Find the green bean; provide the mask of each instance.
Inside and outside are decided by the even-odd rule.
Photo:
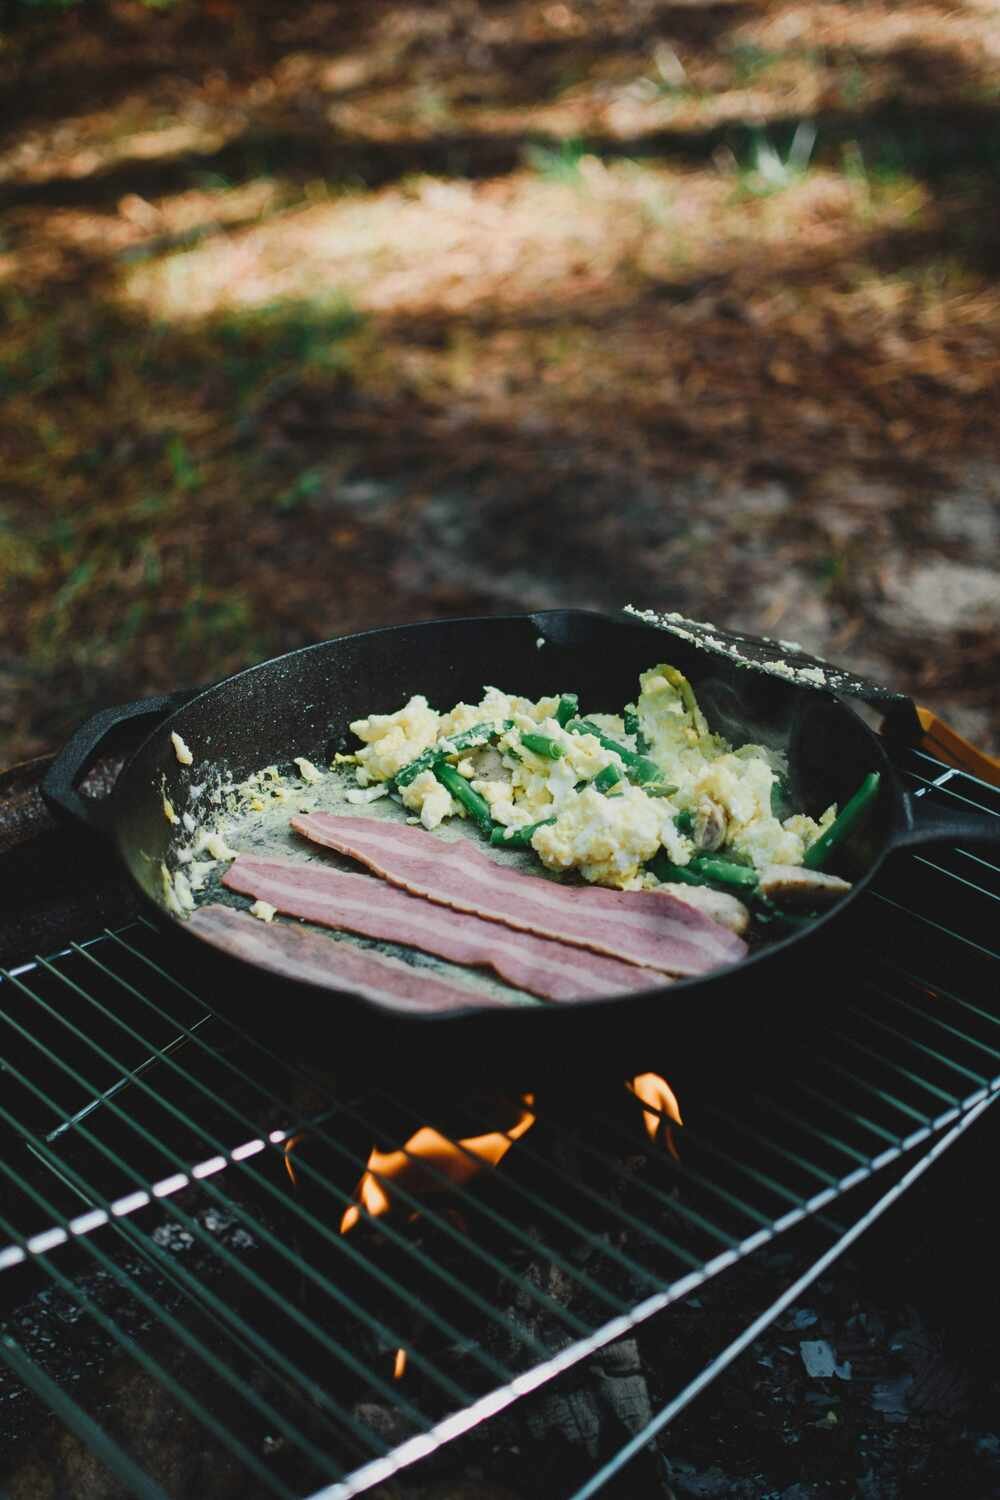
[[[659,782],[663,776],[660,768],[651,760],[627,748],[608,736],[597,726],[585,719],[575,719],[566,726],[570,732],[578,734],[590,734],[595,736],[603,748],[617,754],[623,762],[629,780],[638,785],[650,782]]]
[[[709,880],[717,884],[740,888],[755,889],[758,884],[758,875],[754,868],[709,855],[699,855],[692,858],[689,866],[697,873],[703,875]]]
[[[662,851],[646,864],[646,869],[653,873],[660,882],[680,883],[703,886],[709,883],[705,877],[691,870],[689,866],[674,865]]]
[[[562,745],[548,736],[529,732],[520,734],[520,744],[537,755],[552,760],[557,760],[563,757],[565,751]]]
[[[647,796],[658,798],[663,798],[671,796],[678,791],[678,787],[674,785],[663,784],[659,785],[644,785],[643,789]]]
[[[645,866],[660,880],[698,885],[707,885],[731,890],[735,888],[747,893],[758,886],[757,872],[750,868],[709,856],[696,856],[685,866],[673,865],[663,851]]]
[[[830,852],[844,841],[859,821],[867,812],[877,796],[880,784],[880,773],[869,773],[828,829],[806,850],[802,863],[805,868],[817,870],[823,867]]]
[[[560,726],[565,728],[569,721],[576,716],[579,710],[579,699],[575,693],[561,695],[555,717]]]
[[[598,773],[591,784],[600,792],[606,792],[612,787],[620,783],[622,779],[621,774],[613,764],[609,764]]]
[[[643,756],[636,756],[633,762],[626,762],[626,774],[634,784],[642,786],[652,783],[660,783],[662,779],[662,772],[659,766],[650,759]]]
[[[642,730],[638,715],[632,707],[626,707],[623,717],[625,733],[634,737],[636,751],[641,754],[645,753],[649,748],[649,744]]]
[[[662,669],[664,678],[678,691],[685,708],[691,717],[695,728],[699,735],[709,734],[708,724],[699,706],[693,689],[687,678],[676,668],[665,665]]]
[[[433,766],[433,773],[436,778],[456,800],[463,804],[483,832],[491,834],[493,827],[493,820],[491,810],[485,799],[471,787],[469,783],[456,768],[441,760]]]
[[[678,813],[675,819],[675,826],[678,832],[688,836],[692,835],[694,831],[694,814],[689,810],[685,809]]]
[[[554,823],[555,817],[542,820],[530,825],[515,829],[510,829],[500,826],[494,826],[490,835],[490,842],[493,846],[503,848],[521,848],[530,847],[532,836],[538,828]]]
[[[433,770],[437,762],[466,749],[477,748],[512,728],[513,721],[483,722],[438,742],[423,752],[399,771],[392,780],[397,789],[407,785],[425,770]]]

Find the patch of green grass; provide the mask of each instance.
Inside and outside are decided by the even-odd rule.
[[[0,580],[30,579],[40,572],[40,564],[36,549],[25,535],[23,529],[14,521],[6,507],[0,507]]]
[[[741,193],[750,196],[764,196],[785,190],[803,181],[808,172],[817,137],[816,127],[811,121],[799,121],[785,150],[780,149],[763,130],[754,128],[750,133],[746,149],[736,156]]]
[[[112,644],[121,653],[126,652],[141,633],[151,612],[147,601],[141,599],[132,602],[125,611],[112,635]]]
[[[786,54],[763,48],[751,43],[739,43],[727,48],[726,56],[732,70],[734,83],[739,87],[745,86],[784,60]]]
[[[916,114],[909,116],[896,111],[858,136],[870,179],[890,183],[906,178],[922,178],[930,182],[946,181],[953,186],[965,180],[971,183],[984,178],[993,180],[1000,169],[1000,125],[987,118],[977,130],[939,125]]]
[[[835,590],[845,582],[848,572],[848,559],[842,552],[818,557],[815,563],[815,573],[820,587],[825,590]]]
[[[862,105],[869,91],[870,85],[868,77],[858,61],[853,61],[841,69],[838,76],[839,91],[844,104],[848,109],[857,109]]]
[[[274,303],[259,309],[230,314],[205,331],[206,342],[218,344],[224,372],[239,393],[245,395],[261,382],[297,368],[342,369],[347,361],[343,344],[363,327],[365,318],[346,297],[338,297],[324,304]]]
[[[250,602],[244,595],[233,592],[210,590],[200,584],[195,584],[180,611],[177,626],[177,638],[181,648],[189,652],[198,647],[209,647],[224,650],[234,641],[244,641],[254,625],[254,613]]]
[[[898,139],[891,136],[882,136],[873,141],[854,143],[858,159],[869,182],[885,186],[895,185],[910,177],[906,153]]]
[[[578,186],[583,180],[581,165],[587,153],[586,145],[581,138],[569,138],[558,141],[531,143],[524,148],[524,158],[528,166],[546,181]]]
[[[450,122],[455,116],[447,93],[442,89],[425,82],[418,84],[413,96],[412,119],[427,125],[439,126]]]
[[[943,253],[924,259],[918,264],[900,269],[891,276],[883,278],[905,286],[917,292],[921,298],[933,301],[973,293],[983,285],[983,278],[975,273],[959,254]]]
[[[759,46],[753,43],[735,43],[725,49],[725,56],[732,70],[732,83],[737,87],[744,87],[759,80],[765,75],[780,66],[789,64],[807,67],[814,71],[823,69],[826,64],[826,55],[822,48],[808,47],[793,47],[778,51]]]
[[[325,479],[324,469],[316,467],[308,469],[299,474],[288,487],[279,493],[274,500],[275,509],[283,513],[291,512],[310,500],[322,490]]]
[[[16,355],[0,361],[0,391],[28,390],[34,394],[41,394],[51,389],[59,380],[62,361],[62,344],[58,324],[52,323]]]
[[[200,488],[202,481],[200,473],[182,437],[175,435],[168,440],[166,451],[167,458],[175,487],[183,493],[194,491]]]
[[[674,48],[664,41],[659,41],[653,49],[653,75],[638,80],[637,86],[643,95],[664,96],[672,98],[701,99],[705,92],[690,81],[684,66]]]
[[[109,304],[57,304],[17,294],[0,298],[4,334],[0,386],[5,398],[6,491],[0,519],[0,620],[12,654],[33,682],[87,683],[74,709],[66,696],[53,734],[61,734],[102,695],[101,683],[139,671],[155,682],[204,680],[271,653],[275,645],[267,601],[233,575],[228,544],[259,506],[285,512],[305,508],[328,480],[330,469],[280,445],[268,450],[268,401],[284,390],[337,390],[369,345],[351,343],[366,321],[345,297],[278,303],[185,326],[147,323]]]

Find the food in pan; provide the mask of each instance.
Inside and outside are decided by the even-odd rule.
[[[243,855],[227,873],[222,883],[230,890],[252,897],[279,912],[327,927],[419,949],[458,964],[492,969],[501,979],[531,994],[555,1000],[649,988],[663,984],[664,973],[524,931],[515,931],[470,911],[458,913],[387,883],[376,886],[369,877],[322,866]],[[368,824],[378,833],[411,835],[415,831],[386,824]],[[349,824],[359,820],[330,818],[328,822]]]
[[[419,829],[389,822],[324,814],[311,814],[292,818],[292,827],[305,837],[362,862],[392,884],[436,904],[483,917],[492,922],[677,976],[699,974],[743,956],[746,947],[741,939],[686,902],[658,892],[625,892],[565,885],[503,867],[465,840],[444,842]]]
[[[578,873],[585,881],[625,891],[670,890],[679,897],[704,903],[708,891],[754,902],[760,915],[781,917],[781,901],[798,909],[823,909],[849,888],[846,882],[823,873],[824,862],[874,800],[879,777],[872,773],[840,814],[834,804],[816,818],[785,806],[783,759],[759,744],[735,747],[709,728],[690,683],[675,667],[660,663],[641,674],[638,698],[619,714],[593,713],[581,718],[577,698],[570,692],[533,701],[487,687],[479,705],[460,703],[442,714],[417,695],[394,713],[371,715],[350,725],[363,747],[354,754],[358,787],[348,798],[357,805],[391,795],[429,831],[452,819],[471,819],[497,848],[530,848],[549,871]]]
[[[195,912],[190,919],[190,927],[217,948],[284,977],[328,986],[335,981],[372,1000],[387,1002],[397,1011],[425,1012],[457,1010],[475,1004],[499,1005],[505,1002],[483,994],[477,994],[431,970],[332,939],[308,929],[285,924],[262,925],[248,915],[214,903]]]
[[[674,979],[700,976],[741,959],[757,932],[750,920],[794,927],[851,888],[821,867],[875,798],[879,778],[870,776],[840,814],[834,806],[815,819],[785,805],[783,759],[759,744],[734,747],[710,730],[688,680],[663,663],[641,674],[637,699],[620,713],[581,713],[571,692],[532,701],[488,687],[480,703],[439,712],[417,695],[394,713],[370,715],[351,724],[361,748],[337,755],[329,775],[300,756],[288,781],[273,767],[208,795],[237,819],[210,850],[204,832],[176,856],[182,868],[163,878],[179,914],[193,911],[201,889],[216,902],[228,891],[251,902],[248,910],[203,905],[189,920],[207,942],[279,972],[352,989],[396,1010],[452,1010],[471,1004],[535,1004],[657,989]],[[195,853],[235,853],[242,850],[217,886]],[[350,872],[325,856],[330,851],[355,865]],[[278,838],[260,838],[269,815]],[[263,818],[252,831],[239,815]]]

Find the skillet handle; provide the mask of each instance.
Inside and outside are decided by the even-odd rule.
[[[923,845],[946,844],[963,847],[978,846],[1000,847],[1000,815],[942,806],[938,803],[929,803],[925,797],[906,793],[903,798],[902,818],[892,837],[893,847],[914,847]]]
[[[203,690],[195,689],[136,701],[102,710],[85,722],[56,756],[40,786],[41,795],[47,806],[58,818],[79,824],[98,834],[105,834],[104,799],[84,798],[77,789],[77,784],[94,762],[108,737],[121,725],[131,720],[145,718],[166,718]]]

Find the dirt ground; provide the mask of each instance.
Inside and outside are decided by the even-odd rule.
[[[731,0],[695,5],[643,0],[263,3],[113,0],[51,15],[11,6],[0,71],[7,107],[0,157],[6,204],[0,260],[3,479],[0,518],[0,763],[53,748],[84,714],[111,701],[216,677],[253,660],[335,633],[405,618],[561,604],[664,606],[789,638],[913,692],[983,744],[999,743],[1000,502],[997,15],[994,0]]]

